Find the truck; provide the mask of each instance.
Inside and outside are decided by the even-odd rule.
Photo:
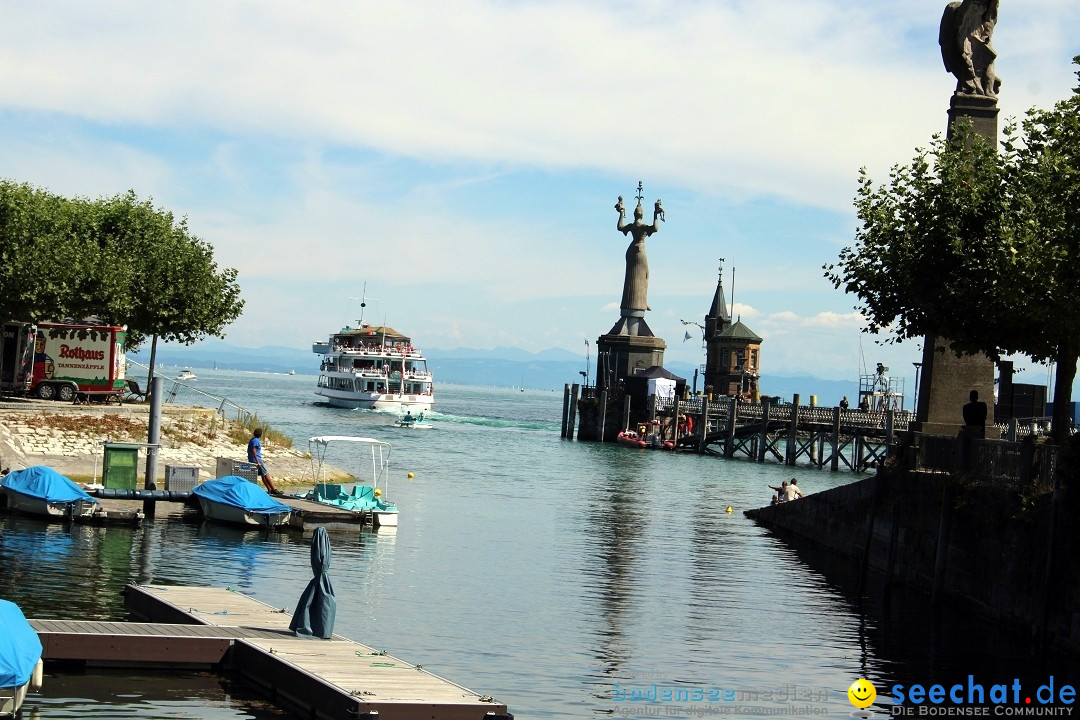
[[[32,359],[32,374],[27,393],[42,399],[54,399],[71,402],[79,395],[92,396],[121,396],[126,390],[126,358],[125,353],[126,327],[110,325],[97,325],[42,322],[35,326]]]
[[[30,389],[33,378],[33,363],[36,328],[35,324],[22,322],[4,322],[0,337],[0,392],[8,394],[26,394]]]

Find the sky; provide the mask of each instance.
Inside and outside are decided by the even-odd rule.
[[[919,344],[886,345],[862,331],[855,298],[833,288],[821,270],[854,242],[857,177],[862,166],[878,184],[944,128],[955,80],[943,67],[937,40],[942,1],[858,2],[847,0],[689,0],[602,2],[456,0],[452,3],[101,0],[95,3],[0,0],[0,176],[68,196],[105,197],[130,190],[185,219],[192,233],[212,244],[220,266],[236,268],[246,309],[224,338],[234,345],[306,347],[340,328],[363,320],[395,326],[423,349],[515,347],[534,352],[559,347],[584,357],[618,319],[627,239],[616,230],[618,195],[631,213],[639,180],[647,216],[661,198],[667,219],[647,242],[650,272],[648,325],[668,343],[667,361],[703,363],[700,330],[681,321],[703,322],[721,274],[729,309],[762,339],[762,391],[770,373],[853,380],[882,362],[913,386]],[[1031,107],[1050,107],[1074,88],[1080,7],[1076,0],[1003,0],[995,34],[1002,124]],[[1020,381],[1046,383],[1047,369],[1020,358]]]

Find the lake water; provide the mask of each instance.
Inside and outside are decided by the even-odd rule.
[[[742,511],[768,502],[769,486],[795,475],[808,493],[853,481],[857,475],[689,454],[632,450],[613,445],[565,441],[558,436],[562,393],[441,385],[430,431],[395,429],[388,414],[333,409],[316,403],[313,377],[199,370],[198,388],[241,404],[306,449],[309,435],[370,435],[393,443],[389,497],[399,505],[401,526],[395,531],[333,534],[331,577],[339,601],[335,632],[381,649],[507,704],[518,718],[582,718],[647,714],[684,717],[745,711],[846,717],[853,709],[845,692],[861,676],[878,686],[878,711],[889,713],[886,689],[896,683],[960,681],[973,672],[987,683],[1073,672],[1057,658],[1030,659],[1024,644],[959,612],[934,623],[917,596],[887,607],[853,596],[851,567],[792,548],[744,517]],[[16,601],[30,617],[125,619],[120,590],[128,581],[229,586],[291,611],[310,577],[309,540],[294,533],[231,530],[172,513],[134,529],[52,525],[7,515],[0,531],[0,596]],[[252,695],[214,676],[105,674],[92,682],[62,673],[46,681],[45,696],[32,702],[41,717],[287,717]],[[327,461],[347,469],[352,461],[332,448]]]

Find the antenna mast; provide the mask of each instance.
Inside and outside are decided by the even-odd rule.
[[[735,277],[735,267],[733,264],[732,269],[732,276],[731,299],[731,311],[734,312],[734,299]]]

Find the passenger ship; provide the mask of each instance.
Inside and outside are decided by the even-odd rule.
[[[421,350],[413,346],[410,338],[389,327],[363,324],[356,328],[346,327],[331,336],[328,342],[315,341],[312,352],[323,356],[316,393],[334,407],[401,411],[405,408],[415,408],[422,411],[432,408],[434,400],[433,379]]]

